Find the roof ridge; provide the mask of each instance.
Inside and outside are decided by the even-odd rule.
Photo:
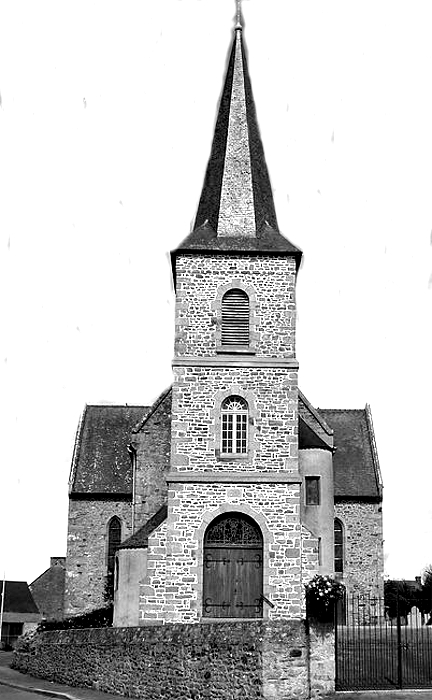
[[[150,408],[150,406],[147,406],[143,404],[127,404],[129,403],[121,404],[117,404],[103,403],[101,404],[86,404],[87,409],[88,408],[93,408],[93,407],[97,408],[101,408],[105,407],[110,408]]]
[[[370,437],[371,447],[376,481],[377,483],[377,488],[380,494],[382,494],[383,486],[382,476],[379,461],[372,416],[371,408],[370,404],[366,403],[365,407],[366,419],[367,426]]]
[[[320,411],[325,411],[342,412],[346,411],[353,412],[355,411],[360,412],[365,412],[365,408],[326,408],[320,407],[315,410]]]
[[[87,404],[85,404],[79,420],[75,436],[74,447],[69,478],[68,489],[69,495],[73,490],[77,469],[81,445],[81,438],[84,426],[84,421],[87,410]]]
[[[164,504],[157,510],[155,514],[148,519],[143,525],[119,545],[118,549],[136,549],[148,547],[148,536],[166,520],[168,511],[167,504]],[[141,536],[143,536],[142,542],[139,541]]]
[[[47,569],[38,576],[29,584],[28,583],[29,588],[33,585],[48,572],[51,570],[51,567],[48,567]],[[60,570],[60,567],[56,567],[59,568]]]
[[[163,391],[155,401],[149,408],[149,410],[143,417],[140,422],[136,424],[134,428],[132,428],[132,434],[135,434],[139,432],[147,421],[154,413],[162,402],[166,397],[172,389],[172,384],[167,389]]]
[[[319,409],[315,408],[308,400],[300,389],[298,390],[299,397],[314,416],[326,433],[330,436],[334,435],[334,430],[327,423],[323,417],[319,413]]]

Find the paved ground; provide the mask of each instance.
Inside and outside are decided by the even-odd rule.
[[[36,695],[35,697],[34,693],[0,685],[0,694],[1,700],[35,700]]]
[[[0,652],[0,699],[7,698],[11,700],[29,700],[29,694],[31,694],[31,700],[35,700],[34,693],[48,697],[59,698],[63,700],[119,700],[119,696],[99,692],[87,689],[75,688],[36,678],[19,672],[8,667],[11,660],[12,654],[7,652]],[[21,690],[22,694],[12,694],[16,690]]]
[[[112,695],[91,690],[71,687],[54,683],[23,674],[8,668],[13,654],[6,652],[0,652],[0,700],[35,700],[30,694],[36,693],[50,697],[56,697],[62,700],[119,700],[119,696]],[[339,692],[335,694],[334,700],[432,700],[432,689],[428,690],[398,691]]]
[[[432,700],[432,689],[427,690],[411,690],[389,691],[374,691],[352,692],[339,692],[334,695],[336,700]]]

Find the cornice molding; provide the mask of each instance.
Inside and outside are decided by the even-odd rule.
[[[110,492],[106,493],[96,492],[75,492],[77,491],[69,493],[69,499],[72,500],[100,501],[126,501],[132,502],[132,493],[120,493]]]
[[[273,368],[284,368],[292,370],[298,370],[299,364],[296,359],[287,359],[263,357],[251,356],[239,356],[231,355],[223,356],[219,355],[216,357],[181,357],[175,358],[172,362],[172,367],[250,367]]]
[[[300,484],[302,481],[300,474],[288,474],[281,472],[255,472],[224,471],[226,472],[214,471],[201,472],[193,471],[186,472],[169,472],[166,477],[168,483],[243,483],[247,484],[266,483],[285,483]]]

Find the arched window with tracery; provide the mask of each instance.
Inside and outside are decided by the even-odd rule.
[[[117,516],[113,516],[109,522],[108,527],[107,565],[107,592],[110,597],[112,597],[114,589],[115,554],[117,549],[121,542],[121,521]]]
[[[337,517],[334,521],[334,567],[335,573],[343,574],[344,569],[344,539],[343,524]]]
[[[227,397],[223,402],[221,409],[221,419],[222,423],[221,430],[221,454],[246,454],[248,445],[248,405],[245,399],[239,396],[235,395]]]
[[[222,298],[222,307],[221,342],[223,346],[235,346],[248,347],[250,342],[250,317],[249,298],[246,292],[241,289],[235,288],[227,291]]]

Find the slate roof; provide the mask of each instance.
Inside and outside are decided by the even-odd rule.
[[[373,428],[369,406],[364,409],[317,409],[324,419],[334,431],[334,441],[335,451],[333,456],[334,476],[334,487],[335,499],[349,498],[372,499],[380,500],[382,496],[382,483],[374,436]]]
[[[174,269],[176,255],[185,252],[220,253],[250,253],[285,254],[294,255],[299,266],[302,252],[279,233],[270,180],[259,130],[249,74],[245,46],[241,30],[237,29],[233,41],[219,107],[211,151],[195,221],[194,229],[171,255]],[[239,156],[238,148],[233,151],[226,148],[230,135],[230,114],[240,110],[246,113],[247,133],[246,147],[239,141],[235,142],[239,149],[246,148],[247,166],[246,170],[251,173],[255,228],[254,235],[218,235],[218,225],[221,200],[224,196],[223,183],[225,171]],[[242,91],[238,89],[239,76],[243,79]],[[239,67],[239,51],[241,51],[241,73]]]
[[[121,544],[117,549],[127,549],[148,548],[148,537],[167,517],[167,506],[163,505],[160,509],[154,516],[147,521],[147,523],[138,530],[130,537]]]
[[[28,585],[25,581],[6,581],[5,590],[4,613],[39,614],[39,611],[34,601]],[[0,581],[0,594],[2,594],[3,588],[3,581]]]
[[[322,415],[313,406],[299,389],[298,394],[299,435],[299,449],[303,449],[318,448],[333,451],[333,431],[331,427],[327,425]]]
[[[323,449],[328,451],[332,451],[332,448],[306,423],[299,414],[299,449],[309,449],[316,448]]]
[[[87,406],[78,430],[71,477],[71,498],[91,497],[95,495],[111,497],[132,495],[132,466],[127,447],[136,432],[141,430],[149,418],[170,393],[170,388],[160,395],[151,407],[139,406]],[[315,409],[300,392],[299,408],[303,415],[299,415],[299,449],[318,448],[332,450],[331,437],[333,437],[334,449],[333,460],[334,470],[335,498],[380,500],[382,495],[382,484],[369,406],[363,409]],[[140,537],[135,543],[126,546],[144,546],[147,525],[135,534]]]
[[[128,406],[88,405],[85,409],[78,429],[72,465],[70,483],[70,497],[77,497],[87,495],[115,494],[132,495],[132,472],[130,455],[127,448],[132,430],[150,408],[145,406]]]

